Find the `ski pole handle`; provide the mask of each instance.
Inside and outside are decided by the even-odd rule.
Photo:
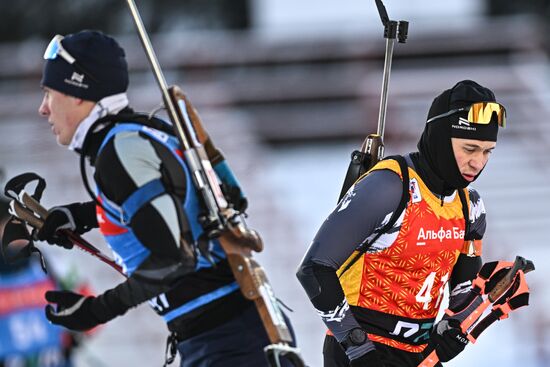
[[[462,332],[466,334],[467,337],[473,344],[481,332],[499,318],[491,314],[481,319],[485,310],[506,293],[514,283],[517,277],[520,277],[521,292],[528,293],[528,289],[525,281],[524,274],[529,272],[535,270],[534,262],[517,255],[514,262],[498,262],[498,266],[491,268],[492,273],[482,275],[484,267],[490,264],[484,265],[472,283],[480,288],[480,294],[476,292],[477,296],[462,310],[458,312],[454,312],[448,309],[445,312],[448,317],[460,321],[460,328]],[[510,266],[505,275],[494,286],[490,291],[485,292],[485,286],[495,274],[497,269],[504,266]],[[417,367],[434,367],[439,361],[439,359],[434,349]],[[517,308],[527,304],[527,300],[522,297],[523,305],[517,301],[513,304]],[[507,313],[516,308],[507,307]],[[495,308],[506,308],[506,305],[500,305]],[[506,313],[502,312],[502,317],[505,318]],[[482,297],[485,293],[487,297]]]
[[[29,195],[25,193],[21,197],[21,198],[25,197],[25,201],[29,203],[30,207],[25,207],[22,203],[16,200],[12,200],[10,204],[10,210],[11,214],[27,223],[32,227],[38,230],[42,229],[45,217],[41,218],[37,217],[35,213],[40,215],[40,213],[47,215],[48,211]],[[80,235],[65,229],[58,231],[58,232],[66,236],[71,242],[75,246],[97,258],[111,267],[125,277],[122,267],[113,260],[104,254],[97,248],[84,239]]]
[[[39,230],[43,227],[43,220],[35,216],[34,213],[27,209],[19,202],[13,199],[10,203],[10,208],[9,210],[10,214],[22,220],[27,223],[32,227]]]
[[[525,273],[529,272],[535,269],[533,262],[524,258],[520,256],[516,256],[515,260],[511,268],[507,273],[504,278],[500,280],[488,294],[488,299],[492,302],[496,301],[512,284],[518,272],[521,270]]]
[[[39,202],[26,192],[27,191],[22,190],[19,195],[20,201],[23,205],[31,210],[35,213],[40,217],[45,219],[48,215],[49,214],[47,209],[42,206]]]

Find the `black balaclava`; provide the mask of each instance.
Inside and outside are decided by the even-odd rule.
[[[462,177],[455,158],[451,142],[451,137],[463,138],[488,141],[497,141],[498,125],[495,120],[486,125],[473,124],[474,130],[463,130],[459,128],[458,122],[459,118],[467,118],[467,112],[460,112],[438,119],[426,124],[417,146],[420,154],[413,156],[420,174],[430,190],[439,195],[449,195],[457,189],[465,188],[470,183]],[[434,99],[428,114],[428,119],[455,109],[468,106],[476,102],[496,102],[495,97],[492,91],[471,80],[465,80],[457,83],[453,88],[446,90]]]

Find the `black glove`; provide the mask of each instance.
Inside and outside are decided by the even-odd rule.
[[[60,325],[72,330],[79,331],[84,331],[106,322],[121,314],[120,312],[114,312],[106,307],[106,305],[97,298],[92,296],[86,296],[68,291],[47,291],[44,296],[48,302],[56,305],[55,309],[51,304],[46,306],[45,311],[47,319],[54,324]]]
[[[95,214],[95,203],[90,202],[88,203],[75,203],[67,205],[53,207],[50,211],[41,229],[35,233],[35,238],[41,241],[46,241],[51,244],[56,244],[65,248],[69,249],[73,247],[72,242],[64,235],[57,232],[64,229],[81,234],[82,234],[97,226],[97,220]]]
[[[429,344],[426,350],[431,350],[435,349],[439,359],[442,362],[446,362],[456,357],[459,353],[463,351],[468,342],[466,335],[460,330],[457,320],[442,320],[435,325],[434,330],[431,335]]]
[[[350,365],[350,367],[383,367],[385,366],[383,362],[382,362],[378,352],[376,350],[372,350],[359,358],[351,360]]]

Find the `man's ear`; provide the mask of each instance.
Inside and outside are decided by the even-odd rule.
[[[95,102],[76,97],[72,97],[74,101],[76,106],[81,107],[85,106],[90,109],[97,103]]]

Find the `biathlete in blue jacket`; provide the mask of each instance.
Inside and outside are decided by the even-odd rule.
[[[216,240],[202,241],[203,230],[199,221],[201,205],[181,150],[169,124],[157,118],[134,113],[127,100],[128,72],[124,51],[113,38],[96,31],[82,31],[64,37],[59,35],[53,38],[44,55],[45,63],[42,81],[44,96],[38,112],[47,119],[58,143],[78,153],[95,167],[94,179],[96,186],[95,200],[84,203],[75,203],[52,208],[43,228],[36,234],[39,239],[70,248],[70,242],[55,232],[62,227],[81,234],[98,226],[128,278],[124,282],[96,297],[88,297],[68,292],[46,292],[46,298],[50,304],[45,311],[49,320],[73,330],[85,330],[109,321],[147,300],[166,322],[169,330],[176,334],[182,367],[214,366],[267,366],[263,348],[270,343],[254,304],[243,296],[227,262],[226,256]],[[214,146],[202,127],[195,126],[215,170],[225,186],[225,192],[237,210],[244,211],[246,200],[222,155]],[[212,258],[208,261],[203,252],[197,252],[195,244],[200,242]]]

